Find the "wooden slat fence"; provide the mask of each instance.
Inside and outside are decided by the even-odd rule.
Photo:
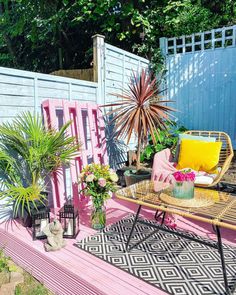
[[[130,80],[132,73],[140,73],[142,69],[148,69],[149,65],[149,61],[146,59],[118,48],[109,44],[105,44],[105,65],[104,63],[105,71],[104,69],[105,74],[104,97],[105,103],[108,103],[114,101],[114,96],[110,93],[122,93],[122,89],[125,89],[130,82]]]
[[[234,148],[236,148],[236,101],[235,97],[236,89],[236,77],[235,73],[236,63],[236,26],[222,28],[177,38],[162,38],[160,41],[162,51],[166,58],[166,65],[167,73],[166,78],[167,98],[175,101],[173,106],[181,112],[176,114],[179,123],[185,125],[188,129],[222,131],[230,135]]]
[[[70,101],[82,101],[95,103],[97,98],[97,91],[98,87],[97,83],[92,82],[61,77],[12,69],[0,67],[0,123],[13,118],[23,111],[41,112],[41,103],[46,99],[66,99]]]

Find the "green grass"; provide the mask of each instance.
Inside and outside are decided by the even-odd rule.
[[[53,293],[52,293],[47,289],[38,281],[30,274],[25,271],[23,272],[24,278],[24,283],[17,285],[15,292],[15,295],[53,295]],[[5,256],[4,253],[3,249],[0,249],[0,287],[2,286],[1,285],[9,282],[10,271],[11,272],[17,271],[17,266],[12,262],[10,258]]]
[[[24,283],[20,284],[16,287],[15,294],[16,295],[51,295],[54,293],[52,293],[47,289],[38,281],[31,275],[29,273],[25,272],[24,273]]]

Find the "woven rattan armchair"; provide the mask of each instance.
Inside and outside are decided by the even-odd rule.
[[[230,137],[225,133],[224,132],[210,131],[201,131],[192,130],[185,132],[185,133],[196,136],[215,137],[217,142],[222,142],[222,146],[221,148],[219,162],[218,167],[222,168],[221,169],[220,172],[211,184],[207,185],[199,184],[195,186],[206,187],[212,187],[218,184],[221,180],[224,174],[226,173],[230,166],[230,164],[234,155],[234,154]]]

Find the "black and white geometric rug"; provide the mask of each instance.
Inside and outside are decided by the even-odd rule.
[[[101,232],[96,233],[96,234],[76,243],[75,246],[80,248],[117,267],[141,279],[170,294],[179,295],[186,295],[225,294],[222,273],[220,258],[217,250],[199,243],[185,239],[169,233],[161,232],[154,234],[139,246],[134,248],[128,253],[124,253],[124,246],[131,228],[134,216],[127,217],[112,225],[107,227]],[[228,246],[224,246],[224,253],[229,283],[232,288],[236,281],[236,249],[233,249]],[[139,240],[150,233],[154,229],[138,223],[136,226],[131,243]]]

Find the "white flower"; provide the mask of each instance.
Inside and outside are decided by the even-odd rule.
[[[86,178],[86,182],[91,182],[95,179],[95,175],[93,174],[89,174]]]
[[[81,174],[80,172],[79,178],[82,179],[84,178],[85,173],[83,171]]]
[[[116,173],[112,172],[114,173],[110,173],[110,178],[112,182],[117,182],[118,181],[118,177]]]

